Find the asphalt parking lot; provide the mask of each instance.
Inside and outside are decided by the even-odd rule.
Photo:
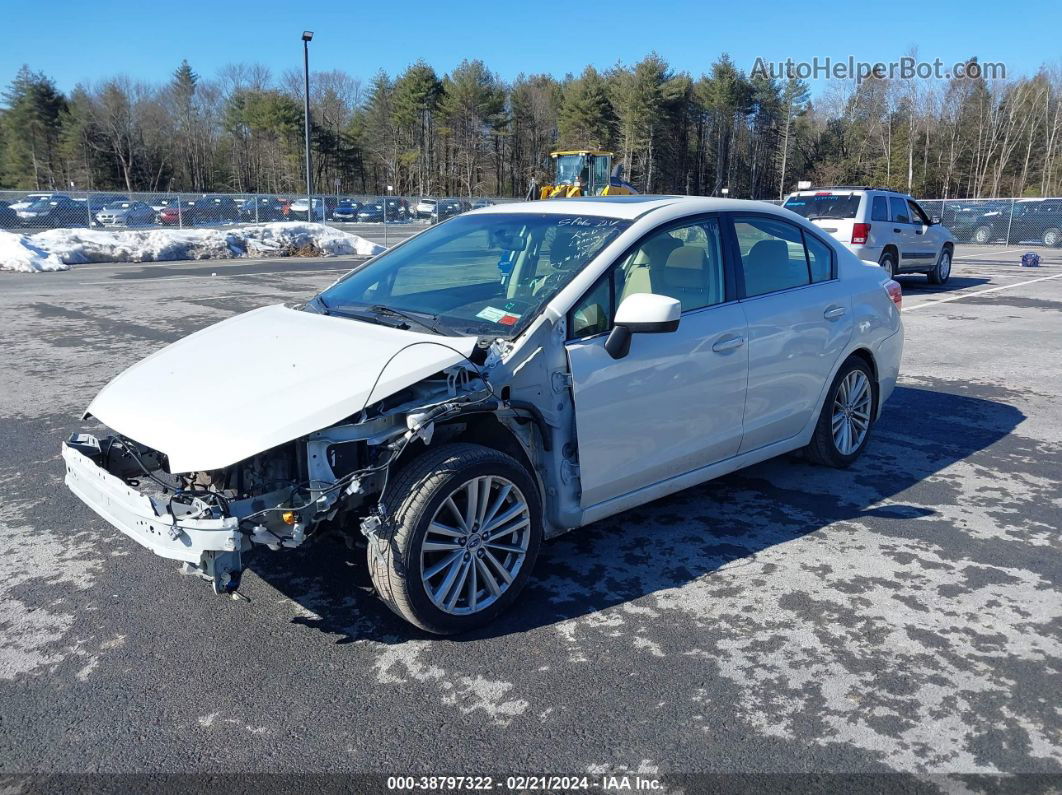
[[[303,300],[350,266],[334,259],[81,266],[64,273],[0,276],[0,772],[348,771],[394,773],[650,773],[903,773],[914,789],[943,786],[934,774],[1062,773],[1062,490],[1062,250],[1044,251],[1040,269],[1018,268],[1022,248],[962,246],[949,285],[931,288],[921,276],[903,277],[906,342],[902,378],[865,456],[846,472],[817,468],[794,458],[778,459],[598,523],[547,544],[525,598],[497,624],[473,636],[436,640],[412,630],[371,595],[362,552],[329,537],[290,552],[258,554],[242,583],[248,601],[222,598],[113,530],[65,490],[59,447],[96,391],[125,366],[198,328],[262,304]],[[207,401],[186,407],[190,417],[212,411]],[[201,363],[204,383],[224,357]]]

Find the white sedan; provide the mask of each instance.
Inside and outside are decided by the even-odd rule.
[[[181,561],[223,592],[237,589],[250,552],[296,547],[327,522],[367,536],[369,570],[381,597],[403,618],[436,634],[465,631],[488,621],[512,603],[527,582],[544,539],[780,454],[803,449],[814,462],[843,468],[860,456],[897,378],[903,342],[899,285],[794,213],[768,204],[702,198],[632,196],[507,204],[475,210],[426,230],[356,268],[302,307],[270,306],[231,318],[163,349],[113,379],[85,412],[112,430],[106,437],[76,434],[64,446],[68,485],[106,520],[156,554]]]

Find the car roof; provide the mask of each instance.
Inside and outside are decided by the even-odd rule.
[[[652,211],[666,207],[680,207],[691,214],[705,212],[778,210],[777,206],[763,202],[728,198],[658,195],[632,195],[611,197],[586,197],[507,203],[478,208],[469,213],[478,215],[522,213],[553,214],[580,214],[628,220],[634,220]]]

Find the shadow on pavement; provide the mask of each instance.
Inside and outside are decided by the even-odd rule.
[[[461,641],[518,633],[591,613],[705,577],[725,565],[739,565],[764,550],[818,531],[833,523],[868,518],[904,523],[936,512],[897,501],[897,495],[952,464],[969,457],[1007,436],[1025,416],[1016,408],[1003,402],[933,390],[899,387],[890,400],[865,455],[846,471],[817,467],[794,455],[775,459],[576,530],[544,545],[532,580],[516,606],[486,628],[453,639]],[[265,581],[313,614],[293,621],[337,636],[339,644],[367,638],[391,644],[426,636],[391,613],[372,593],[362,545],[351,548],[332,535],[284,556],[259,555],[249,567]],[[874,449],[898,445],[911,453],[892,458]]]

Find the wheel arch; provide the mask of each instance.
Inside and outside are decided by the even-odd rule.
[[[860,346],[851,351],[838,367],[838,372],[843,364],[848,358],[856,357],[864,361],[870,369],[873,380],[873,401],[872,416],[877,417],[879,414],[881,402],[880,397],[880,378],[876,360],[871,350],[864,346]]]

